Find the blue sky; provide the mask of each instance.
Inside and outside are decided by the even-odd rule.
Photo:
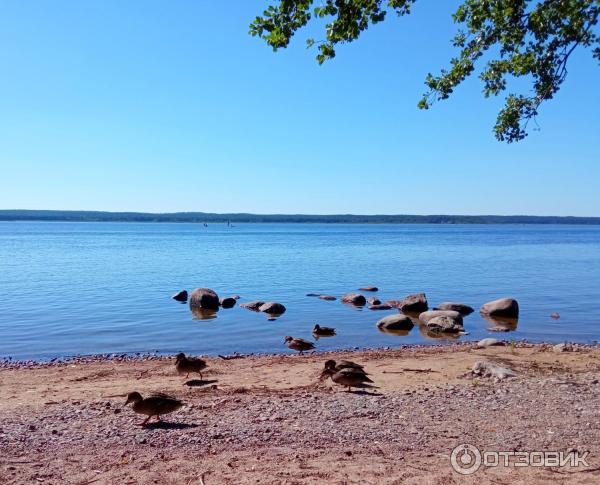
[[[494,140],[491,130],[502,99],[483,99],[479,79],[468,80],[450,99],[422,112],[416,108],[426,74],[446,66],[453,52],[450,41],[455,28],[450,18],[454,2],[419,1],[411,17],[389,20],[370,29],[359,42],[339,48],[337,58],[320,67],[303,43],[310,31],[300,33],[289,49],[274,54],[263,42],[248,35],[248,24],[268,2],[243,0],[235,2],[131,0],[102,2],[3,0],[0,29],[0,208],[100,210],[244,212],[267,213],[403,213],[600,215],[600,116],[600,69],[587,50],[574,53],[568,78],[557,98],[543,107],[538,121],[540,128],[519,144],[505,145]]]

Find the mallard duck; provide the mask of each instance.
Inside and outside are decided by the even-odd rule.
[[[139,392],[132,392],[127,395],[127,400],[125,404],[133,403],[132,409],[137,413],[145,415],[148,417],[138,425],[145,426],[152,416],[156,416],[158,422],[160,419],[160,415],[173,412],[181,408],[184,403],[180,400],[162,393],[156,393],[144,399]]]
[[[336,332],[334,328],[328,327],[322,327],[318,324],[315,324],[315,325],[312,332],[314,336],[332,336],[336,335]]]
[[[342,369],[347,368],[353,369],[357,371],[361,371],[367,375],[368,375],[364,370],[364,366],[351,361],[346,360],[342,360],[337,362],[334,360],[327,360],[324,365],[324,370],[335,370],[336,372]]]
[[[322,373],[320,379],[323,380],[330,377],[334,383],[347,387],[350,393],[351,388],[375,388],[377,387],[367,383],[373,383],[373,382],[362,369],[350,368],[344,368],[337,370],[334,368],[325,368]]]
[[[284,342],[288,348],[299,351],[300,355],[302,355],[304,351],[311,350],[315,348],[314,344],[308,341],[301,338],[296,338],[289,336],[284,337]]]
[[[186,357],[184,353],[180,353],[176,355],[175,366],[178,373],[180,375],[186,374],[186,378],[188,378],[190,373],[198,373],[202,380],[202,373],[201,371],[207,367],[206,361],[203,360],[203,359],[191,357]]]

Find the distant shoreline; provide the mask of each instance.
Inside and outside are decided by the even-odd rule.
[[[342,224],[539,224],[600,225],[600,217],[559,216],[497,215],[360,215],[348,214],[326,215],[282,214],[260,214],[238,213],[223,214],[196,212],[156,213],[127,212],[78,211],[34,210],[0,210],[0,221],[77,222],[133,222],[164,223],[282,223],[319,223]]]

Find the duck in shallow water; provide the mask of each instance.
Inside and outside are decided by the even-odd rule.
[[[314,337],[321,336],[335,336],[337,331],[333,328],[329,327],[322,327],[318,324],[315,324],[314,328],[313,328],[312,332]]]
[[[202,380],[202,372],[207,366],[206,360],[200,359],[201,358],[187,357],[184,353],[180,353],[176,355],[175,367],[179,375],[185,374],[187,379],[190,373],[198,373]]]
[[[302,355],[304,351],[315,349],[315,345],[311,342],[308,341],[301,338],[296,338],[289,336],[284,337],[284,342],[288,348],[299,351],[300,355]]]
[[[158,393],[154,394],[144,399],[139,392],[132,392],[128,394],[125,405],[132,403],[132,408],[136,413],[145,415],[148,417],[141,423],[138,424],[144,427],[153,415],[159,423],[160,419],[160,415],[171,413],[181,408],[184,404],[182,401],[166,394]]]

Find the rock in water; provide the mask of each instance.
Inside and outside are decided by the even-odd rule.
[[[360,294],[356,293],[348,293],[350,294],[346,294],[341,298],[341,302],[357,306],[363,306],[366,304],[366,300],[364,296]]]
[[[335,301],[337,298],[335,296],[329,295],[319,295],[319,299],[327,301]]]
[[[431,310],[429,311],[423,312],[419,314],[419,320],[426,324],[432,319],[436,317],[442,316],[446,316],[451,318],[457,321],[461,325],[463,324],[463,320],[462,316],[459,312],[451,310]]]
[[[243,308],[249,309],[249,310],[258,312],[260,307],[266,302],[262,301],[250,301],[252,302],[248,302],[240,304],[240,307]]]
[[[185,290],[181,290],[173,295],[172,294],[172,299],[173,299],[180,302],[186,302],[188,298],[188,292]]]
[[[370,305],[380,305],[382,301],[375,297],[370,297],[368,298],[367,299],[367,303]],[[390,306],[389,304],[388,306]]]
[[[414,323],[412,321],[408,316],[400,314],[395,314],[393,315],[389,315],[381,319],[377,323],[377,327],[381,329],[396,330],[410,330],[414,327]]]
[[[375,286],[365,286],[358,289],[361,291],[375,292],[379,291],[379,288]]]
[[[443,302],[437,306],[434,310],[450,310],[459,312],[461,315],[465,316],[473,313],[474,309],[471,307],[465,304],[453,302]]]
[[[269,314],[274,315],[279,315],[284,314],[286,310],[285,306],[280,303],[276,302],[266,302],[259,306],[258,311]]]
[[[370,311],[371,310],[389,310],[393,308],[389,305],[383,304],[377,304],[369,306]]]
[[[555,320],[560,318],[560,314],[558,312],[554,312],[550,315],[552,319],[556,319]]]
[[[426,326],[428,331],[434,333],[457,333],[465,331],[462,324],[462,319],[460,320],[454,317],[447,315],[439,315],[427,320]]]
[[[220,305],[224,308],[226,309],[234,307],[236,304],[236,299],[233,297],[225,297],[227,298],[222,298],[220,301]]]
[[[219,298],[217,294],[212,289],[204,288],[196,288],[192,293],[189,302],[190,307],[198,309],[219,310]]]
[[[405,297],[400,303],[398,307],[401,311],[411,313],[416,313],[423,312],[428,310],[428,306],[427,299],[425,293],[419,293]]]
[[[491,316],[513,318],[518,318],[519,314],[519,306],[517,300],[510,298],[503,298],[485,303],[480,309],[480,313]]]

